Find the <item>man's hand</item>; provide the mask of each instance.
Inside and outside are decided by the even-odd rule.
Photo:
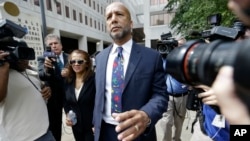
[[[67,77],[69,74],[69,69],[67,68],[63,68],[61,72],[61,76],[63,77]]]
[[[9,65],[8,64],[10,63],[5,63],[6,62],[5,57],[7,57],[9,54],[9,52],[5,52],[1,50],[0,51],[0,61],[3,62],[2,66],[3,64],[3,66],[7,64],[8,67]]]
[[[209,105],[218,105],[218,103],[216,95],[213,90],[214,89],[212,89],[209,87],[205,85],[197,85],[199,86],[195,86],[195,88],[199,88],[203,90],[205,92],[203,92],[199,94],[198,95],[199,98],[201,98],[203,103]]]
[[[118,140],[125,141],[131,141],[135,139],[145,131],[148,126],[148,124],[151,121],[147,114],[143,111],[137,110],[131,110],[126,112],[120,113],[113,113],[112,115],[116,121],[120,123],[121,124],[117,125],[115,130],[119,133],[118,138]]]
[[[42,97],[45,98],[43,99],[47,101],[51,96],[51,91],[50,87],[46,86],[44,86],[41,91]]]
[[[54,58],[49,59],[48,57],[45,57],[44,66],[46,70],[46,73],[49,69],[53,69],[54,67],[54,62],[56,62],[56,59]]]
[[[9,64],[8,62],[4,62],[2,65],[1,67],[0,65],[0,75],[1,73],[0,82],[0,102],[5,98],[7,94],[7,89],[9,76],[8,72],[9,74]],[[0,50],[0,61],[5,61],[5,57],[9,55],[9,53],[7,52],[3,52],[5,51]]]

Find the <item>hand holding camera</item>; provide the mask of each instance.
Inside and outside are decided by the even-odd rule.
[[[41,88],[41,93],[44,100],[47,101],[51,96],[51,91],[50,87],[43,85]]]
[[[55,58],[50,58],[46,57],[45,60],[44,65],[46,69],[54,69],[54,67],[56,60]]]
[[[5,57],[6,57],[10,54],[7,52],[3,52],[5,51],[0,50],[0,67],[6,64],[4,63],[6,62]]]
[[[56,56],[54,52],[51,51],[51,47],[50,46],[46,46],[46,51],[44,52],[45,62],[44,60],[44,65],[48,73],[49,68],[50,69],[55,69],[55,64],[57,60],[56,61]]]

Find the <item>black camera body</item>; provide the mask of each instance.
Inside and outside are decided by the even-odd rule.
[[[246,28],[242,22],[238,21],[234,22],[233,26],[232,27],[228,27],[220,26],[221,20],[221,14],[214,14],[216,15],[211,15],[207,17],[207,23],[212,26],[212,28],[207,30],[202,31],[201,33],[201,37],[210,40],[208,41],[213,41],[219,39],[227,41],[233,41],[238,38],[238,37],[243,35],[245,32]]]
[[[6,19],[1,19],[0,22],[0,50],[2,50],[8,52],[9,52],[10,55],[5,58],[5,60],[11,63],[14,63],[18,61],[19,60],[34,60],[35,58],[35,52],[31,47],[30,49],[26,43],[26,42],[15,39],[14,37],[18,38],[22,38],[27,32],[27,30],[19,25],[18,25],[11,21]],[[0,65],[4,63],[2,62],[0,62]]]
[[[56,59],[57,57],[55,53],[53,52],[52,51],[50,46],[46,46],[45,49],[46,49],[43,54],[44,57],[48,57],[49,59],[53,58]]]
[[[213,28],[209,30],[205,30],[201,32],[202,39],[203,38],[207,38],[210,40],[208,41],[213,41],[219,39],[226,40],[230,40],[228,41],[232,40],[232,41],[236,39],[238,36],[238,31],[237,29],[221,26],[217,26],[213,27]]]
[[[161,35],[161,40],[157,42],[157,50],[160,54],[164,55],[168,55],[174,48],[178,46],[178,41],[173,38],[172,39],[172,35],[170,31],[169,33],[168,33]]]

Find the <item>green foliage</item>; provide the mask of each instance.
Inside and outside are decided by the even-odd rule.
[[[165,6],[165,10],[169,12],[175,12],[175,16],[171,22],[170,25],[172,29],[174,29],[177,34],[188,35],[192,31],[197,31],[202,32],[200,31],[204,30],[212,28],[207,23],[207,16],[219,13],[222,15],[222,19],[221,24],[222,26],[231,27],[234,19],[235,19],[235,17],[232,13],[227,7],[227,4],[228,0],[168,0],[168,4]]]

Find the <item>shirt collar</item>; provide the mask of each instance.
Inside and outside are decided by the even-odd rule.
[[[132,37],[131,39],[127,41],[127,42],[122,45],[121,46],[123,48],[123,52],[127,52],[130,53],[131,51],[132,45],[133,41],[132,43]],[[111,54],[117,53],[116,48],[119,47],[120,47],[120,46],[116,44],[114,42],[111,52]]]

